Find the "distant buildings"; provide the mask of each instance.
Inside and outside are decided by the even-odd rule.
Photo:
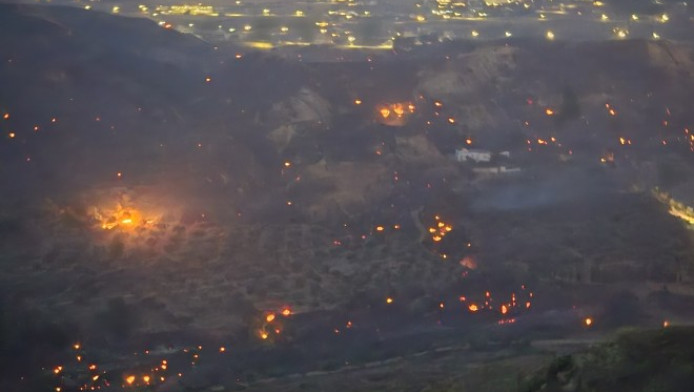
[[[492,162],[493,152],[487,150],[462,148],[455,151],[455,159],[459,162],[474,162],[475,164]],[[477,166],[472,168],[472,172],[478,175],[493,175],[517,173],[521,171],[521,169],[517,167],[508,167],[504,165],[497,166],[496,164],[492,166],[486,165]],[[496,154],[497,157],[501,158],[510,159],[510,151],[503,151]]]
[[[478,174],[484,175],[505,174],[517,173],[521,172],[521,169],[517,167],[511,168],[504,166],[500,166],[496,167],[486,167],[474,168],[472,169],[473,173]]]

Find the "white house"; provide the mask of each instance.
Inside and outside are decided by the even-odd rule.
[[[484,150],[480,150],[461,148],[463,149],[456,150],[455,153],[456,160],[459,162],[465,162],[469,160],[479,163],[480,162],[489,162],[492,155],[490,151]]]

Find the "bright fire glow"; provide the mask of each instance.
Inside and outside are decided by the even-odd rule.
[[[408,116],[414,113],[415,109],[415,105],[411,102],[398,102],[394,103],[390,103],[377,106],[377,111],[380,115],[379,121],[380,121],[388,125],[404,125]]]
[[[155,220],[150,218],[145,218],[142,211],[131,207],[125,207],[119,203],[114,209],[93,208],[92,216],[103,230],[112,230],[117,228],[122,229],[132,229],[140,226],[152,224]]]

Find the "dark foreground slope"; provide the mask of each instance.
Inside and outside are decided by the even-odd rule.
[[[621,391],[645,392],[650,391],[672,392],[689,391],[694,383],[694,327],[673,327],[658,330],[625,332],[619,335],[614,341],[596,346],[586,352],[559,357],[548,366],[529,379],[521,390],[525,392],[544,391],[573,391],[577,392],[590,391],[596,392]]]

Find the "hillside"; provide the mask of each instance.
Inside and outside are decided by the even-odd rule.
[[[392,360],[452,352],[445,375],[471,350],[495,361],[526,354],[536,363],[533,340],[598,338],[623,326],[653,327],[667,320],[687,325],[694,317],[687,311],[694,300],[694,231],[650,191],[655,187],[687,201],[694,168],[692,44],[633,40],[597,42],[532,41],[455,41],[419,46],[408,52],[360,53],[364,60],[309,62],[281,51],[259,52],[232,46],[217,47],[142,19],[131,19],[70,8],[2,4],[0,8],[0,162],[0,314],[6,335],[16,337],[11,354],[0,358],[17,368],[41,373],[69,354],[70,378],[84,377],[67,344],[76,339],[101,356],[112,382],[131,371],[154,368],[153,361],[177,358],[167,374],[190,373],[193,380],[168,381],[198,391],[213,386],[204,372],[211,371],[228,388],[271,386],[282,391],[284,376],[369,369]],[[215,347],[215,353],[197,362],[198,347]],[[132,352],[157,351],[130,363]],[[47,341],[33,339],[42,330],[54,331]],[[233,347],[234,354],[223,358],[219,347]],[[581,324],[589,315],[596,321],[590,329]],[[27,320],[28,329],[10,320]],[[502,390],[516,379],[504,378]]]

